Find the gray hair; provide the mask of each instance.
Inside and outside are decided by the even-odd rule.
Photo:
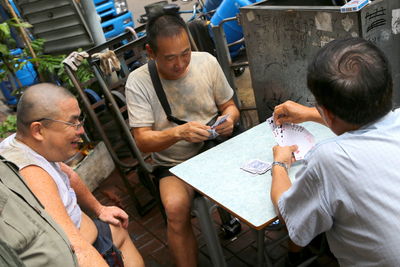
[[[42,118],[54,118],[58,116],[60,111],[59,110],[58,105],[60,102],[70,98],[75,98],[73,94],[65,88],[49,83],[42,83],[31,86],[25,90],[19,101],[17,108],[17,129],[18,133],[25,134],[27,133],[31,123]]]

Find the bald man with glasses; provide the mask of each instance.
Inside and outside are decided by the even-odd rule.
[[[127,231],[128,221],[128,215],[118,207],[112,206],[104,206],[99,203],[74,171],[63,162],[72,157],[77,151],[81,136],[84,132],[83,125],[84,121],[77,100],[67,89],[48,83],[43,83],[32,86],[26,90],[20,100],[17,110],[17,133],[5,139],[0,145],[0,154],[8,160],[14,163],[19,167],[19,171],[31,190],[44,206],[46,210],[67,234],[78,260],[80,266],[144,266],[143,260],[132,242]],[[93,220],[85,212],[97,218]]]

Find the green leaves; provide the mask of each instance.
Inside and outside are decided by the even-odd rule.
[[[62,62],[66,56],[64,55],[50,55],[40,54],[34,59],[27,59],[34,64],[35,62],[39,63],[37,68],[38,72],[42,73],[44,77],[50,74],[58,78],[63,84],[67,88],[72,88],[73,86],[72,82],[69,77],[65,71],[64,66]],[[83,83],[84,83],[92,79],[94,75],[88,62],[84,60],[77,70],[76,74],[78,79]]]
[[[4,22],[0,24],[0,40],[5,40],[12,37],[11,36],[11,35],[9,26],[7,22]]]
[[[31,42],[31,45],[36,54],[42,54],[43,52],[44,45],[45,41],[45,39],[38,38],[40,39],[36,39]],[[30,54],[26,52],[26,48],[25,51],[25,53],[28,54]]]
[[[16,23],[14,19],[10,19],[8,22],[8,23],[10,26],[18,28],[18,27],[27,28],[31,28],[32,26],[32,25],[26,22],[24,22]]]
[[[6,120],[0,124],[0,138],[4,138],[8,136],[11,133],[16,132],[16,116],[14,115],[10,115],[8,116],[7,116]]]
[[[66,73],[62,62],[65,58],[65,55],[51,55],[43,54],[44,49],[45,39],[36,39],[31,41],[31,45],[36,54],[36,58],[31,58],[31,52],[25,47],[22,54],[14,56],[9,53],[11,49],[15,48],[15,42],[11,35],[10,27],[19,28],[23,28],[21,30],[32,27],[32,25],[24,22],[18,23],[13,19],[10,19],[0,24],[0,62],[0,79],[3,80],[10,74],[15,76],[15,73],[23,67],[28,61],[34,63],[37,71],[41,74],[42,82],[49,81],[54,81],[54,79],[58,79],[68,88],[72,88],[73,84]],[[92,79],[94,75],[87,61],[85,60],[78,69],[76,73],[79,80],[84,83]],[[82,49],[77,50],[82,52]]]
[[[9,52],[7,45],[3,44],[0,43],[0,53],[4,54],[2,55],[7,55]]]

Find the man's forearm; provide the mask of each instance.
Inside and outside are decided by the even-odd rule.
[[[239,111],[235,105],[233,105],[235,104],[227,106],[222,112],[222,115],[230,114],[229,115],[232,119],[235,125],[239,120],[240,115]]]
[[[270,193],[273,204],[278,211],[278,203],[279,199],[283,193],[287,191],[291,186],[291,182],[289,178],[288,174],[284,168],[278,165],[274,165],[272,171],[271,193]]]
[[[152,152],[158,152],[164,150],[168,148],[177,142],[182,140],[177,133],[177,127],[172,128],[161,131],[157,131],[149,130],[145,131],[145,133],[135,133],[135,130],[132,130],[132,134],[135,136],[137,145],[141,151],[145,153]],[[139,134],[141,137],[136,138]]]
[[[93,195],[81,179],[78,174],[67,166],[62,166],[62,170],[67,173],[68,176],[70,180],[70,184],[71,186],[74,190],[76,194],[79,205],[82,209],[93,214],[93,215],[98,216],[100,210],[102,206],[100,203]],[[64,163],[59,163],[62,164]]]

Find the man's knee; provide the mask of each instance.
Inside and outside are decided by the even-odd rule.
[[[177,178],[173,176],[163,178],[160,182],[160,190],[162,202],[166,212],[169,223],[176,223],[178,224],[183,223],[187,223],[190,218],[190,212],[192,199],[193,195],[193,191],[183,182]]]
[[[169,224],[170,223],[185,223],[190,219],[191,201],[189,197],[188,196],[180,195],[170,195],[164,199],[163,203],[167,216]]]
[[[114,245],[119,249],[128,238],[130,238],[128,231],[121,226],[115,226],[111,224],[110,223],[110,227],[112,235],[112,240]]]

